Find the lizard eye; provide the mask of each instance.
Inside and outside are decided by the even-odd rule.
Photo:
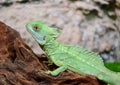
[[[37,25],[36,25],[33,27],[35,31],[39,30],[41,28]]]

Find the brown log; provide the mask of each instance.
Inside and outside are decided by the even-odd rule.
[[[25,44],[20,36],[20,34],[16,31],[10,27],[5,24],[1,22],[0,23],[0,85],[106,85],[106,84],[99,80],[95,77],[88,75],[80,75],[67,70],[67,71],[61,73],[57,76],[54,77],[50,75],[44,74],[38,71],[41,69],[42,70],[52,70],[58,67],[54,65],[54,64],[50,66],[47,66],[49,65],[43,62],[46,61],[47,61],[47,57],[44,55],[40,55],[39,57],[33,53],[33,51]]]

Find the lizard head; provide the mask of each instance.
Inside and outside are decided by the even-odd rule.
[[[26,27],[27,27],[27,31],[32,35],[39,44],[44,45],[46,42],[46,38],[45,40],[46,37],[57,38],[59,34],[59,30],[57,29],[52,28],[46,25],[40,21],[34,21],[29,23],[28,23]]]

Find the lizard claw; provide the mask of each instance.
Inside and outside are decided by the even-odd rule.
[[[40,73],[49,74],[51,74],[51,71],[47,70],[49,71],[39,70]]]

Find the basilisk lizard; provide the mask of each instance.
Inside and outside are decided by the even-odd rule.
[[[75,46],[69,46],[62,44],[58,43],[56,39],[58,37],[59,33],[60,32],[56,29],[50,27],[40,21],[34,21],[27,24],[27,28],[28,32],[32,35],[39,44],[43,51],[48,55],[50,60],[56,65],[60,68],[55,69],[57,70],[51,71],[45,71],[45,73],[50,74],[53,76],[57,76],[59,73],[64,71],[67,70],[67,69],[79,74],[87,74],[92,75],[98,78],[99,79],[104,81],[111,85],[120,85],[120,73],[111,71],[112,70],[107,69],[104,65],[103,61],[98,54],[95,53],[87,50],[81,47]]]

